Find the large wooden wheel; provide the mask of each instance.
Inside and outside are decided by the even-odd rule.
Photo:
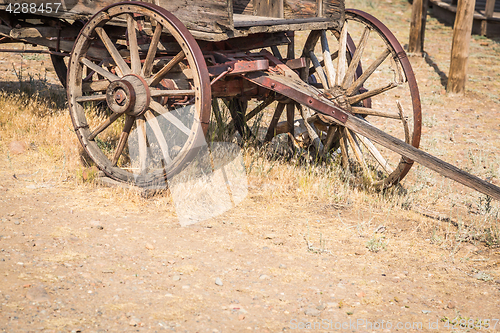
[[[387,133],[399,138],[415,147],[419,146],[421,130],[421,108],[418,89],[412,69],[404,51],[392,33],[379,21],[370,15],[356,10],[346,10],[345,22],[341,31],[329,30],[312,31],[305,44],[302,56],[306,58],[308,64],[302,73],[302,78],[322,91],[323,95],[354,115],[361,118]],[[358,134],[319,115],[309,114],[307,118],[311,124],[315,124],[321,143],[318,147],[322,154],[338,157],[344,167],[365,184],[373,187],[386,188],[399,182],[410,170],[412,162]],[[349,53],[349,47],[351,37],[356,47]],[[356,72],[360,63],[363,63],[363,72]]]
[[[76,40],[68,66],[67,90],[70,112],[75,130],[83,147],[100,169],[111,178],[141,186],[162,185],[166,179],[183,169],[192,159],[203,144],[209,121],[211,93],[208,72],[203,56],[196,42],[184,25],[169,12],[152,4],[136,2],[122,2],[110,6],[98,12],[84,27]]]

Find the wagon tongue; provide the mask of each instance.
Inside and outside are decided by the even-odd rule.
[[[290,69],[285,75],[270,71],[261,71],[249,73],[243,76],[246,79],[253,83],[274,91],[287,97],[302,105],[309,107],[322,114],[331,117],[331,120],[338,124],[346,127],[358,134],[367,138],[411,160],[409,163],[415,161],[442,175],[498,200],[500,200],[500,188],[479,178],[412,146],[401,140],[389,135],[368,123],[364,119],[351,114],[328,99],[318,90],[302,81],[298,75]]]

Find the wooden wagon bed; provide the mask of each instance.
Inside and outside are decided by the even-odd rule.
[[[181,1],[177,0],[156,0],[144,2],[152,2],[167,10],[177,17],[190,31],[196,39],[208,41],[221,41],[236,37],[242,37],[257,33],[261,33],[306,30],[337,28],[341,27],[344,17],[344,4],[342,0],[284,0],[278,1],[256,0],[208,0],[204,1],[194,0]],[[105,0],[89,3],[77,0],[64,1],[57,12],[39,14],[44,17],[50,17],[72,21],[88,19],[101,9],[119,1],[113,0]],[[25,0],[0,0],[0,18],[4,19],[8,14],[5,10],[9,4],[20,3]],[[37,6],[43,4],[44,0],[34,0]],[[26,13],[18,16],[26,17]]]

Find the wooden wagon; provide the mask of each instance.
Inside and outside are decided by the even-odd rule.
[[[415,160],[447,176],[499,199],[499,189],[417,149],[420,141],[421,109],[418,89],[412,69],[404,51],[394,36],[380,21],[368,14],[355,10],[345,10],[343,0],[195,0],[115,3],[111,0],[91,2],[73,0],[56,3],[0,0],[1,42],[22,42],[47,47],[60,80],[67,90],[68,104],[75,131],[84,149],[100,169],[111,178],[140,186],[162,183],[188,165],[206,140],[211,118],[220,125],[223,121],[219,101],[223,101],[231,115],[229,124],[244,139],[251,137],[261,144],[271,141],[278,134],[287,132],[293,145],[311,150],[316,158],[329,162],[336,160],[355,178],[373,187],[384,188],[397,183],[407,174]]]

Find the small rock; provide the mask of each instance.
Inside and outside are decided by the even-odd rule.
[[[50,297],[46,290],[41,286],[38,286],[31,288],[27,291],[26,298],[27,298],[31,301],[36,302],[45,302],[50,301]]]
[[[278,238],[277,238],[273,240],[273,244],[276,245],[283,245],[284,243],[284,241],[282,239]]]
[[[219,286],[222,286],[223,284],[222,280],[220,278],[216,278],[215,280],[215,284]]]
[[[260,275],[259,279],[261,280],[265,280],[271,278],[267,275],[263,274],[264,275]]]
[[[317,317],[318,316],[321,314],[321,311],[317,309],[311,308],[309,308],[304,311],[304,313],[305,315]]]
[[[427,310],[422,310],[422,313],[427,314],[431,313],[431,311]]]
[[[447,308],[450,309],[454,309],[455,307],[455,303],[451,301],[449,303],[448,301]]]
[[[23,154],[26,150],[27,149],[27,145],[22,141],[12,141],[9,145],[9,150],[11,153],[12,154],[16,155]]]
[[[281,269],[285,269],[288,267],[284,264],[280,264],[279,267]]]
[[[150,244],[152,243],[147,243],[146,245],[146,249],[150,250],[154,250],[155,249],[154,245]]]
[[[327,307],[323,304],[321,304],[317,306],[316,309],[321,311],[325,309]]]
[[[245,315],[241,314],[238,316],[238,318],[240,321],[245,319]]]
[[[363,292],[359,292],[355,294],[357,295],[356,296],[361,298],[366,296],[367,295]]]
[[[139,325],[140,321],[140,319],[138,318],[133,318],[129,321],[129,325],[131,326],[135,326]]]
[[[19,219],[18,221],[17,218],[14,222],[15,225],[20,225]]]
[[[177,281],[181,280],[181,277],[179,275],[175,275],[172,277],[173,281]]]
[[[276,238],[276,234],[273,233],[269,234],[265,235],[265,237],[263,238],[267,239],[271,239]]]

